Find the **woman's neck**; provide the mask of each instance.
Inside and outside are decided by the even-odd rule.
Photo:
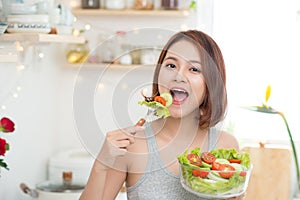
[[[158,133],[163,133],[166,137],[170,138],[179,137],[182,135],[183,137],[187,137],[187,136],[191,137],[195,137],[198,132],[200,131],[199,124],[199,117],[198,112],[194,112],[189,115],[186,116],[181,118],[177,118],[169,117],[165,119],[158,120],[156,125],[159,129],[154,132]]]

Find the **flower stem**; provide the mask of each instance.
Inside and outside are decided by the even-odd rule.
[[[298,186],[298,190],[300,190],[300,176],[299,169],[298,158],[296,149],[292,135],[287,121],[283,113],[282,112],[278,112],[278,113],[283,119],[285,123],[289,136],[292,148],[293,153],[294,155],[294,159],[296,167],[297,179]]]

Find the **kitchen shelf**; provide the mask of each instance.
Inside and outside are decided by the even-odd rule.
[[[15,54],[11,54],[13,55],[0,55],[0,63],[10,63],[17,62],[18,60],[18,56]]]
[[[25,41],[34,42],[39,43],[37,42],[44,43],[83,43],[85,42],[85,38],[81,36],[63,35],[50,34],[34,33],[12,33],[8,34],[4,34],[0,36],[0,41]]]
[[[78,68],[82,67],[89,68],[104,68],[108,67],[112,69],[129,69],[138,68],[150,70],[154,70],[155,66],[156,65],[148,65],[136,64],[126,65],[118,64],[100,63],[82,63],[70,64],[68,63],[64,66],[71,68]]]
[[[187,17],[191,14],[189,10],[134,10],[130,9],[120,10],[97,9],[86,9],[76,8],[72,10],[72,13],[77,16],[143,16],[156,17],[154,16],[161,17]]]

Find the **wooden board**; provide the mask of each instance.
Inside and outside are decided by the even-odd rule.
[[[291,152],[289,149],[279,148],[255,147],[246,147],[241,150],[249,153],[251,161],[253,165],[253,170],[250,179],[246,194],[246,200],[290,200],[291,169]]]

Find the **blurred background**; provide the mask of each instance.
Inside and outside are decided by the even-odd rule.
[[[106,131],[134,124],[147,111],[136,104],[141,98],[140,92],[143,88],[151,86],[153,71],[162,46],[177,31],[191,29],[199,29],[212,36],[222,50],[227,68],[227,86],[229,105],[226,119],[220,126],[237,137],[242,147],[256,145],[260,142],[269,145],[278,145],[289,146],[290,142],[286,128],[280,116],[248,111],[240,107],[247,106],[260,105],[265,102],[265,88],[271,84],[272,91],[268,104],[285,114],[298,149],[300,144],[300,111],[300,81],[298,77],[300,37],[300,0],[235,1],[205,0],[194,1],[190,0],[167,1],[153,0],[144,2],[136,0],[65,1],[47,0],[31,0],[17,1],[1,0],[0,5],[0,117],[8,117],[14,121],[16,129],[13,133],[0,136],[6,139],[10,146],[4,157],[10,170],[1,169],[0,186],[0,200],[32,199],[20,190],[19,183],[24,182],[34,189],[36,184],[49,180],[60,180],[63,171],[72,170],[75,182],[85,183],[95,155],[100,149]],[[295,188],[295,175],[293,170],[289,188],[292,194]]]

